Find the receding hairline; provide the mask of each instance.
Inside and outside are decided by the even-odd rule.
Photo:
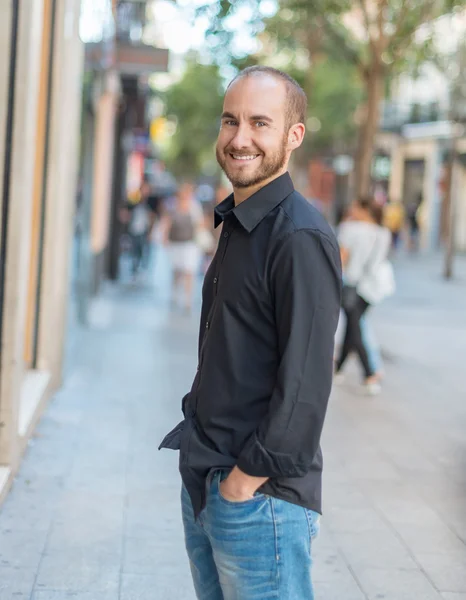
[[[260,66],[253,66],[245,69],[238,73],[228,85],[227,91],[238,81],[251,77],[269,77],[284,84],[285,88],[287,107],[286,105],[287,123],[289,127],[295,124],[305,122],[307,110],[307,97],[305,92],[296,80],[286,73],[272,67]]]

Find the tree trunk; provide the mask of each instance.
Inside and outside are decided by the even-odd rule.
[[[382,66],[375,65],[369,68],[364,75],[364,82],[366,89],[366,108],[362,123],[360,125],[356,166],[356,197],[358,198],[370,194],[371,188],[371,170],[374,153],[375,139],[378,129],[379,124],[380,106],[383,96],[384,82],[384,75]]]
[[[446,246],[444,266],[444,278],[448,280],[453,279],[453,266],[455,250],[455,246],[456,220],[457,216],[456,211],[455,169],[457,156],[456,147],[456,139],[454,136],[451,141],[450,159],[448,164],[447,187],[447,229]]]

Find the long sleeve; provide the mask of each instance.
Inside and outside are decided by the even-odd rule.
[[[341,288],[341,266],[337,243],[315,230],[300,230],[288,235],[272,260],[270,270],[270,291],[274,303],[279,361],[275,387],[271,396],[267,415],[245,445],[236,463],[242,471],[252,476],[273,478],[280,477],[301,477],[307,473],[318,450],[332,383],[334,337],[339,317]]]

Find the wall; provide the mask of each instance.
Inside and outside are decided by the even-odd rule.
[[[26,313],[31,256],[31,231],[38,120],[40,67],[43,30],[43,0],[26,1],[20,0],[13,131],[10,198],[6,238],[7,242],[5,288],[2,321],[3,327],[0,380],[0,470],[0,500],[5,493],[19,464],[20,457],[50,395],[60,385],[68,294],[68,269],[75,199],[76,171],[78,158],[79,124],[83,51],[78,35],[80,0],[59,0],[55,1],[54,54],[48,143],[45,148],[48,164],[45,174],[45,198],[43,256],[40,272],[39,329],[37,362],[34,369],[26,368],[23,359],[25,343]],[[7,53],[0,56],[0,83],[3,77],[9,58]],[[6,2],[0,10],[0,31],[8,20],[4,12]],[[0,94],[0,118],[5,115],[4,100]],[[3,161],[4,147],[0,144],[0,165]],[[3,120],[0,124],[0,137],[6,125]]]

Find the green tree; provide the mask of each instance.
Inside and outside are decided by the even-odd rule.
[[[328,55],[323,57],[313,67],[299,68],[292,61],[288,64],[279,64],[282,68],[298,81],[303,88],[308,90],[309,105],[308,110],[308,132],[301,153],[302,162],[306,163],[309,155],[331,155],[342,152],[346,152],[355,146],[353,142],[356,130],[354,116],[361,98],[361,86],[354,68]]]
[[[202,173],[208,163],[212,163],[215,141],[217,136],[223,99],[223,83],[217,65],[206,65],[198,63],[195,57],[191,57],[188,61],[182,78],[168,89],[164,96],[166,118],[176,122],[176,128],[170,143],[166,158],[169,168],[177,175],[195,177]]]
[[[256,20],[261,19],[267,33],[268,24],[270,36],[275,37],[277,45],[295,51],[298,47],[309,51],[311,58],[328,51],[339,56],[341,60],[354,66],[360,78],[364,92],[364,99],[360,114],[357,158],[356,165],[356,190],[358,194],[368,194],[371,183],[371,168],[380,113],[380,107],[389,78],[407,67],[412,68],[424,61],[434,57],[433,24],[438,17],[466,6],[466,0],[345,0],[281,0],[277,14],[269,23],[259,17],[261,0],[221,0],[206,7],[212,22],[210,36],[213,40],[218,36],[233,35],[229,25],[232,15],[247,5],[252,12],[252,27],[256,30],[261,30]],[[306,90],[312,94],[312,77]]]

